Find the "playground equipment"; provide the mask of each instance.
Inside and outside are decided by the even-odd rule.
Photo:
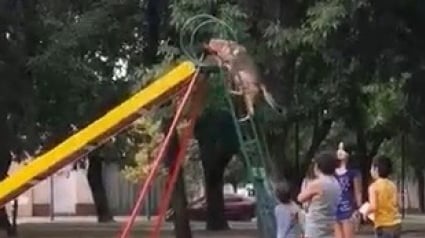
[[[64,166],[83,157],[125,129],[142,114],[142,110],[150,107],[163,101],[180,94],[182,98],[177,104],[173,120],[164,140],[159,149],[158,155],[153,162],[151,171],[141,187],[140,192],[129,219],[125,224],[119,237],[124,238],[128,237],[137,215],[154,179],[176,126],[185,117],[187,123],[180,133],[178,155],[170,169],[168,179],[160,201],[159,214],[150,237],[154,238],[159,237],[161,226],[165,218],[174,186],[185,156],[186,148],[191,138],[195,120],[199,115],[203,104],[206,84],[200,74],[200,69],[204,66],[191,51],[182,44],[181,49],[190,60],[182,63],[163,76],[152,83],[118,106],[110,111],[51,150],[36,158],[21,169],[0,183],[0,206],[4,206],[9,201],[15,198],[42,180],[51,175]],[[276,230],[273,211],[276,202],[271,192],[271,187],[266,175],[264,163],[269,157],[261,127],[254,117],[244,122],[239,122],[234,101],[229,93],[225,89],[227,100],[236,128],[242,155],[249,169],[249,177],[254,185],[257,203],[257,219],[261,237],[268,238],[274,236]],[[189,46],[193,47],[195,33],[203,26],[210,24],[219,24],[227,28],[235,40],[235,35],[229,26],[217,18],[203,14],[190,19],[185,26],[197,20],[203,21],[192,32]],[[185,116],[183,111],[189,112]]]
[[[239,120],[240,116],[235,113],[235,106],[230,94],[226,91],[226,96],[232,115],[239,141],[241,153],[247,166],[249,179],[254,185],[257,208],[257,224],[259,229],[259,233],[263,237],[274,237],[276,233],[274,210],[276,203],[276,201],[273,195],[270,183],[267,179],[265,167],[265,161],[269,159],[269,154],[265,142],[264,135],[258,122],[257,123],[255,118],[251,118],[247,121],[242,122]]]
[[[110,111],[100,118],[67,139],[51,150],[38,157],[0,183],[0,206],[4,206],[8,202],[21,194],[42,180],[51,175],[64,166],[81,158],[105,142],[110,138],[123,130],[141,115],[141,108],[147,108],[152,105],[178,91],[189,82],[191,78],[195,73],[196,67],[193,63],[186,61],[177,66],[167,74],[155,81],[153,83]]]
[[[258,115],[246,121],[240,121],[241,115],[237,115],[237,108],[233,97],[226,88],[225,77],[221,70],[221,77],[229,109],[232,115],[236,130],[240,146],[240,151],[243,159],[244,159],[248,169],[248,175],[249,179],[254,185],[257,208],[256,210],[257,220],[257,226],[261,237],[266,238],[274,237],[276,233],[276,225],[274,213],[274,208],[277,202],[272,192],[272,187],[267,177],[265,166],[265,161],[270,161],[270,157],[266,142],[265,136],[261,126],[261,119]],[[228,37],[237,42],[237,35],[230,26],[221,20],[206,14],[200,14],[189,19],[184,27],[198,20],[202,21],[193,29],[188,46],[193,47],[195,35],[200,28],[209,24],[218,24],[228,31]],[[185,54],[190,56],[190,58],[193,62],[197,62],[192,53],[186,50]],[[199,61],[198,65],[204,66],[208,66]],[[184,42],[181,35],[180,43]],[[185,50],[184,44],[180,47]]]

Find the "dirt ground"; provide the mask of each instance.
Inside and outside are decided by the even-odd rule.
[[[65,224],[56,223],[52,224],[21,224],[19,227],[19,238],[94,238],[117,238],[120,230],[120,224],[101,225],[93,224]],[[196,238],[218,237],[223,238],[257,238],[257,232],[255,228],[251,229],[233,229],[228,231],[218,232],[209,232],[202,230],[197,230],[193,231],[193,237]],[[149,237],[149,227],[140,225],[133,228],[131,237]],[[161,233],[161,237],[166,238],[174,238],[173,231],[169,229],[167,229]],[[7,237],[3,234],[0,234],[0,238]]]
[[[121,222],[106,224],[98,224],[94,222],[80,221],[65,222],[63,221],[50,222],[42,221],[32,222],[19,224],[19,238],[117,238],[122,226]],[[196,222],[191,225],[193,232],[193,238],[258,238],[255,222],[235,223],[231,223],[232,230],[220,232],[211,232],[205,231],[205,224]],[[403,238],[425,237],[425,217],[412,217],[407,219],[403,227]],[[138,222],[132,230],[132,237],[148,237],[151,223],[145,222]],[[360,233],[355,237],[360,238],[374,238],[371,227],[363,227]],[[173,238],[172,225],[168,222],[163,228],[162,238]],[[0,238],[7,237],[2,232]]]

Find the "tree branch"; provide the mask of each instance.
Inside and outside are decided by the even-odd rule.
[[[160,0],[149,0],[147,4],[147,20],[148,24],[146,36],[147,42],[146,46],[144,50],[144,55],[145,61],[147,65],[151,65],[155,63],[157,59],[156,55],[158,50],[159,42],[159,33],[160,28],[161,16],[159,10],[160,4]]]
[[[314,155],[320,146],[323,140],[325,139],[329,132],[331,128],[333,121],[332,119],[324,119],[320,125],[319,122],[318,114],[315,119],[314,127],[313,130],[313,134],[310,146],[306,153],[303,157],[302,162],[302,171],[305,171],[310,163],[311,159]]]
[[[373,158],[377,154],[379,149],[381,145],[384,141],[385,140],[385,136],[381,136],[381,137],[374,141],[369,152],[367,156],[370,158]]]

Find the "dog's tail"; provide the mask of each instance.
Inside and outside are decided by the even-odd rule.
[[[275,100],[273,96],[271,94],[263,84],[261,84],[260,87],[263,94],[265,100],[270,106],[273,110],[280,114],[283,114],[284,112],[284,111],[283,107],[278,104]]]

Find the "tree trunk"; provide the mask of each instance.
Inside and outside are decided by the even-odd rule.
[[[111,214],[109,207],[105,189],[103,181],[102,164],[103,158],[97,155],[90,156],[87,178],[92,194],[95,205],[97,215],[99,223],[109,222],[113,221],[113,217]]]
[[[173,195],[171,199],[171,206],[174,211],[173,221],[174,225],[174,229],[176,238],[191,238],[192,236],[189,219],[186,209],[187,207],[187,201],[185,187],[184,174],[183,167],[179,173],[174,188]],[[164,165],[170,170],[170,176],[174,172],[176,160],[180,149],[180,142],[177,131],[178,130],[174,129],[172,136],[168,145],[164,160]],[[169,118],[163,121],[162,130],[164,133],[168,132],[172,123],[172,118]]]
[[[224,171],[227,165],[233,156],[239,152],[239,142],[236,133],[235,127],[232,116],[229,112],[222,110],[215,111],[211,110],[203,113],[196,123],[194,133],[199,145],[202,164],[205,177],[207,208],[207,222],[206,226],[208,230],[223,230],[230,229],[224,214],[224,197],[223,193],[224,179]]]
[[[159,37],[161,18],[160,12],[161,0],[149,0],[147,4],[146,15],[147,13],[147,21],[148,25],[147,28],[146,40],[147,44],[144,50],[144,60],[147,65],[154,65],[158,57],[157,56],[159,41]]]
[[[360,170],[362,177],[362,201],[364,202],[368,200],[368,187],[371,181],[370,170],[373,154],[372,156],[368,153],[368,149],[365,128],[365,123],[364,121],[365,115],[363,115],[364,112],[359,108],[358,103],[358,99],[354,91],[352,91],[350,97],[350,104],[351,116],[352,118],[356,135],[356,141],[357,149],[355,155],[360,162]]]
[[[12,144],[13,138],[9,127],[7,121],[7,114],[5,110],[0,110],[0,133],[2,136],[2,141],[0,144],[0,181],[4,180],[8,175],[8,171],[11,164],[12,160],[10,153],[12,149]],[[0,210],[0,227],[6,230],[8,237],[12,237],[16,235],[17,231],[15,226],[15,228],[11,226],[5,207],[3,206]]]
[[[183,169],[181,169],[176,182],[171,203],[172,207],[175,212],[175,215],[173,221],[175,229],[175,238],[192,238],[192,235],[189,220],[188,214],[186,210],[187,206],[187,200],[186,196],[185,187],[184,174]]]
[[[235,193],[237,193],[238,189],[238,182],[232,182],[231,184],[232,184],[234,194]]]
[[[424,195],[425,178],[422,169],[415,168],[414,172],[415,174],[416,179],[418,183],[418,196],[419,208],[422,213],[424,213],[425,211],[425,193]]]
[[[367,151],[365,151],[361,149],[359,149],[358,154],[355,156],[358,156],[360,163],[360,170],[362,177],[362,200],[363,202],[368,201],[368,188],[371,181],[370,171],[370,167],[372,162],[372,158],[368,156]]]
[[[223,185],[224,187],[223,174],[224,170],[218,169],[210,169],[204,165],[204,169],[206,184],[206,190],[207,212],[207,230],[225,230],[230,229],[224,213],[224,202]]]
[[[368,149],[366,141],[366,136],[362,127],[358,127],[356,132],[357,140],[358,152],[352,157],[358,157],[351,160],[356,160],[360,161],[360,169],[362,176],[362,201],[365,202],[368,200],[368,188],[370,183],[372,179],[370,175],[370,167],[372,163],[373,158],[375,157],[378,152],[380,146],[384,140],[385,136],[378,137],[373,141],[372,146]]]
[[[296,189],[295,194],[298,194],[301,187],[302,182],[305,176],[305,171],[307,171],[312,159],[322,143],[328,135],[332,126],[333,120],[328,118],[320,118],[324,116],[321,116],[318,111],[315,115],[313,126],[313,132],[311,141],[307,151],[302,157],[301,166],[301,171],[295,171],[295,176],[293,177],[296,182]]]

